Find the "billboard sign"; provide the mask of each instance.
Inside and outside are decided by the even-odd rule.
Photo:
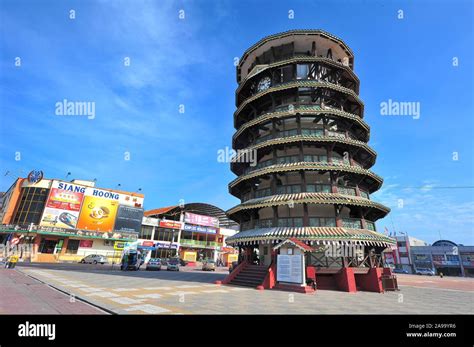
[[[182,229],[182,223],[178,221],[174,221],[164,220],[159,222],[159,227],[163,228],[176,229]]]
[[[91,196],[85,196],[83,204],[77,224],[78,229],[92,230],[96,231],[109,232],[113,230],[116,214],[117,216],[118,204],[118,200],[114,199]]]
[[[141,208],[132,207],[123,205],[119,205],[115,222],[114,230],[117,231],[136,232],[136,233],[140,232],[144,210]]]
[[[154,247],[159,248],[165,248],[178,249],[179,247],[179,243],[174,242],[172,243],[168,241],[159,241],[154,244]]]
[[[217,228],[219,227],[219,222],[218,218],[190,213],[186,212],[185,215],[185,222],[191,224],[206,226]]]
[[[203,226],[195,225],[185,224],[183,230],[188,231],[195,232],[208,233],[215,234],[217,233],[217,229],[212,228]]]
[[[57,227],[69,229],[74,229],[76,226],[79,214],[84,197],[86,187],[78,185],[55,180],[53,180],[47,202],[40,223],[40,225],[48,227]]]

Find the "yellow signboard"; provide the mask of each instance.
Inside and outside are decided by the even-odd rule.
[[[194,251],[185,251],[183,257],[184,260],[186,261],[195,262],[197,257],[197,253]]]
[[[123,250],[125,245],[125,242],[119,241],[115,241],[114,245],[114,249],[117,250]]]
[[[118,206],[118,201],[111,200],[103,198],[99,198],[91,196],[86,196],[83,203],[77,226],[78,229],[101,231],[108,232],[112,231]]]

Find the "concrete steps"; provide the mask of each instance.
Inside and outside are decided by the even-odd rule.
[[[250,287],[256,287],[262,284],[268,271],[268,267],[257,265],[248,265],[236,275],[234,279],[231,280],[229,284]]]

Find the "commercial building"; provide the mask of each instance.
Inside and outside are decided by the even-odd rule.
[[[354,71],[354,55],[348,46],[339,38],[320,30],[294,30],[263,38],[244,53],[237,67],[236,110],[234,114],[235,133],[232,139],[233,149],[238,153],[231,164],[231,169],[238,177],[229,184],[230,193],[240,199],[240,204],[227,211],[228,216],[240,224],[240,232],[228,238],[227,242],[240,248],[245,263],[250,265],[252,254],[256,254],[259,263],[270,270],[262,272],[261,282],[268,288],[276,284],[263,279],[270,273],[276,273],[278,283],[278,271],[288,271],[276,267],[278,255],[299,255],[280,259],[299,261],[297,268],[303,267],[302,274],[295,276],[297,286],[306,286],[306,277],[316,277],[320,286],[339,287],[352,291],[356,281],[360,288],[369,287],[367,283],[374,279],[377,284],[381,278],[382,250],[395,243],[393,239],[377,232],[375,222],[387,215],[390,209],[370,199],[370,195],[382,187],[382,179],[369,169],[375,164],[376,153],[367,143],[370,137],[370,127],[364,120],[364,105],[359,96],[359,80]],[[325,250],[331,245],[357,249],[357,254],[346,256],[328,256]],[[253,285],[257,283],[248,273],[235,283]],[[261,271],[247,266],[249,272]]]
[[[385,258],[385,263],[395,268],[405,270],[409,273],[414,273],[413,260],[411,252],[412,247],[419,246],[426,246],[430,245],[426,242],[405,234],[393,237],[396,239],[396,245],[393,245],[389,251],[389,249],[385,250],[384,254]]]
[[[406,270],[410,274],[415,274],[417,269],[428,269],[432,270],[437,274],[443,273],[443,275],[469,277],[474,276],[474,246],[467,246],[447,240],[440,240],[431,244],[405,234],[400,236],[395,236],[397,243],[391,250],[387,248],[384,253],[385,264],[394,268]]]
[[[89,254],[101,254],[113,259],[118,257],[122,251],[113,246],[118,240],[122,243],[136,241],[143,217],[143,194],[107,189],[97,188],[94,181],[75,180],[67,181],[56,179],[45,179],[41,171],[32,171],[27,178],[18,178],[1,198],[0,219],[0,243],[21,246],[25,250],[21,260],[43,262],[76,261]]]
[[[461,244],[457,244],[448,240],[439,240],[428,246],[415,246],[411,247],[411,251],[414,268],[424,268],[433,269],[436,274],[444,273],[442,275],[453,276],[457,276],[470,277],[474,276],[474,246],[465,246]]]
[[[226,246],[225,239],[237,232],[238,224],[228,218],[223,210],[213,205],[201,203],[190,203],[186,204],[171,206],[145,211],[145,217],[139,239],[143,243],[138,247],[149,251],[148,256],[164,258],[177,255],[182,259],[192,264],[202,259],[220,259],[224,263],[228,263],[228,254],[234,254],[234,249]]]

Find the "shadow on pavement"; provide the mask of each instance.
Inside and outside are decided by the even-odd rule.
[[[117,276],[134,278],[153,279],[172,281],[186,281],[202,283],[214,283],[215,281],[224,279],[228,274],[227,268],[222,268],[215,271],[203,271],[198,268],[192,267],[181,267],[179,271],[167,271],[165,266],[161,271],[148,271],[144,270],[134,271],[121,271],[118,264],[112,265],[65,263],[18,263],[16,267],[20,271],[24,269],[52,270],[65,272],[72,271],[76,272],[100,274],[106,276]]]

